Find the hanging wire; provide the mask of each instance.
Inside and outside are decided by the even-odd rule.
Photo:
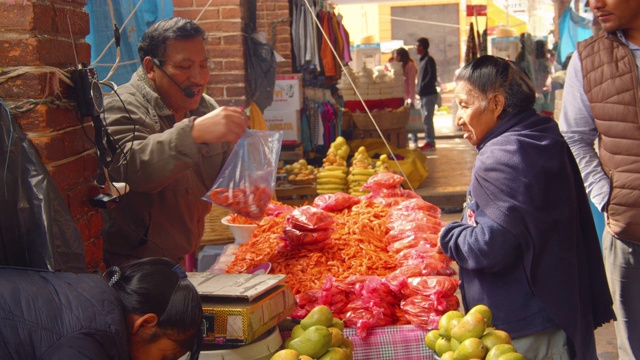
[[[348,79],[358,98],[361,102],[367,114],[374,125],[390,154],[397,166],[397,167],[406,181],[411,191],[415,191],[408,178],[401,166],[385,137],[372,115],[354,83],[346,69],[342,61],[338,61],[343,72],[347,79]],[[313,12],[308,0],[304,0],[306,6],[310,13],[314,15],[313,19],[324,37],[327,41],[332,52],[337,59],[341,59],[334,47],[328,36],[324,31],[319,21]]]
[[[8,169],[9,159],[11,151],[13,139],[14,139],[14,135],[13,122],[9,110],[0,98],[0,105],[6,112],[8,119],[8,123],[10,128],[8,144],[7,145],[7,152],[3,172],[3,179],[7,180],[6,179],[8,174]],[[4,188],[5,198],[8,198],[8,190],[7,185],[8,181],[4,181]]]
[[[131,13],[123,23],[120,28],[124,28],[134,15],[144,0],[140,0]],[[115,39],[112,39],[105,47],[102,52],[93,62],[94,64],[100,61],[102,58],[106,53],[109,47],[114,43]]]
[[[209,7],[213,0],[209,0],[209,2],[205,5],[200,13],[194,21],[195,22],[197,23],[205,11]]]

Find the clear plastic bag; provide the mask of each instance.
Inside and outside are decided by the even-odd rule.
[[[221,206],[250,219],[258,221],[264,217],[266,209],[273,195],[275,186],[277,166],[280,154],[282,139],[282,132],[247,130],[234,147],[212,187],[203,199]]]

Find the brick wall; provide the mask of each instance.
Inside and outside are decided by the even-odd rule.
[[[81,121],[87,133],[92,135],[93,129],[90,121],[80,120],[75,109],[63,108],[60,104],[73,98],[73,93],[68,85],[59,80],[53,72],[41,73],[32,72],[34,66],[49,66],[68,70],[76,65],[70,34],[70,30],[76,42],[76,50],[79,61],[90,62],[90,45],[82,40],[89,32],[88,12],[84,11],[85,0],[67,0],[62,1],[7,1],[0,3],[0,52],[0,68],[21,67],[29,71],[25,74],[13,77],[0,84],[0,97],[11,110],[12,116],[31,141],[49,171],[56,186],[67,205],[82,235],[85,245],[87,265],[88,270],[98,269],[101,265],[101,251],[102,245],[99,233],[102,224],[99,212],[89,206],[87,199],[97,194],[98,190],[93,184],[93,178],[96,173],[96,162],[91,141],[85,134],[81,125]],[[21,111],[16,106],[20,101],[45,99],[52,95],[57,102],[45,102],[30,110]]]
[[[28,111],[19,112],[13,107],[21,101],[55,96],[58,101],[73,101],[73,93],[69,86],[57,79],[54,73],[28,73],[0,82],[0,98],[13,110],[12,115],[34,145],[53,178],[55,184],[66,203],[82,235],[86,251],[87,271],[103,269],[101,258],[102,241],[99,235],[102,225],[99,211],[89,206],[88,199],[99,193],[93,182],[97,166],[92,144],[93,127],[88,119],[79,120],[76,109],[63,108],[52,102],[46,102]],[[89,32],[88,13],[84,10],[85,0],[47,0],[35,2],[25,1],[0,1],[0,64],[0,68],[46,66],[69,70],[76,65],[70,34],[69,22],[79,62],[90,63],[90,45],[83,40]],[[206,47],[214,67],[208,89],[209,93],[222,105],[244,106],[246,101],[245,92],[246,77],[242,28],[247,18],[248,0],[215,0],[203,11],[209,0],[174,0],[175,15],[195,20],[207,31]],[[267,39],[286,60],[277,64],[278,73],[291,73],[291,49],[289,7],[288,0],[258,0],[255,7],[256,27],[267,35]]]
[[[267,41],[273,45],[276,52],[282,56],[285,60],[277,63],[277,74],[288,74],[292,72],[291,24],[289,4],[288,0],[257,0],[257,7],[256,24],[258,32],[264,32],[267,37]]]

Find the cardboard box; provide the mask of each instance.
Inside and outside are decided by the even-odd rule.
[[[263,114],[268,130],[273,131],[283,131],[283,136],[282,145],[298,145],[301,141],[301,137],[300,110],[272,111],[267,109]]]
[[[287,75],[276,75],[273,100],[270,106],[265,109],[265,111],[285,111],[298,110],[302,108],[303,99],[301,74],[289,74]]]
[[[202,302],[204,314],[204,327],[203,342],[224,345],[247,345],[275,326],[296,310],[297,307],[294,296],[287,284],[280,284],[251,301],[242,301],[231,298],[223,298],[203,297]]]

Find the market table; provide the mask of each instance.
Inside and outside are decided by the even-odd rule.
[[[399,325],[397,326],[388,326],[372,328],[367,331],[367,336],[363,338],[356,336],[355,328],[345,328],[343,334],[351,339],[354,345],[354,360],[436,360],[436,354],[426,346],[424,338],[427,332],[412,325]],[[283,341],[290,337],[290,331],[281,331]]]

